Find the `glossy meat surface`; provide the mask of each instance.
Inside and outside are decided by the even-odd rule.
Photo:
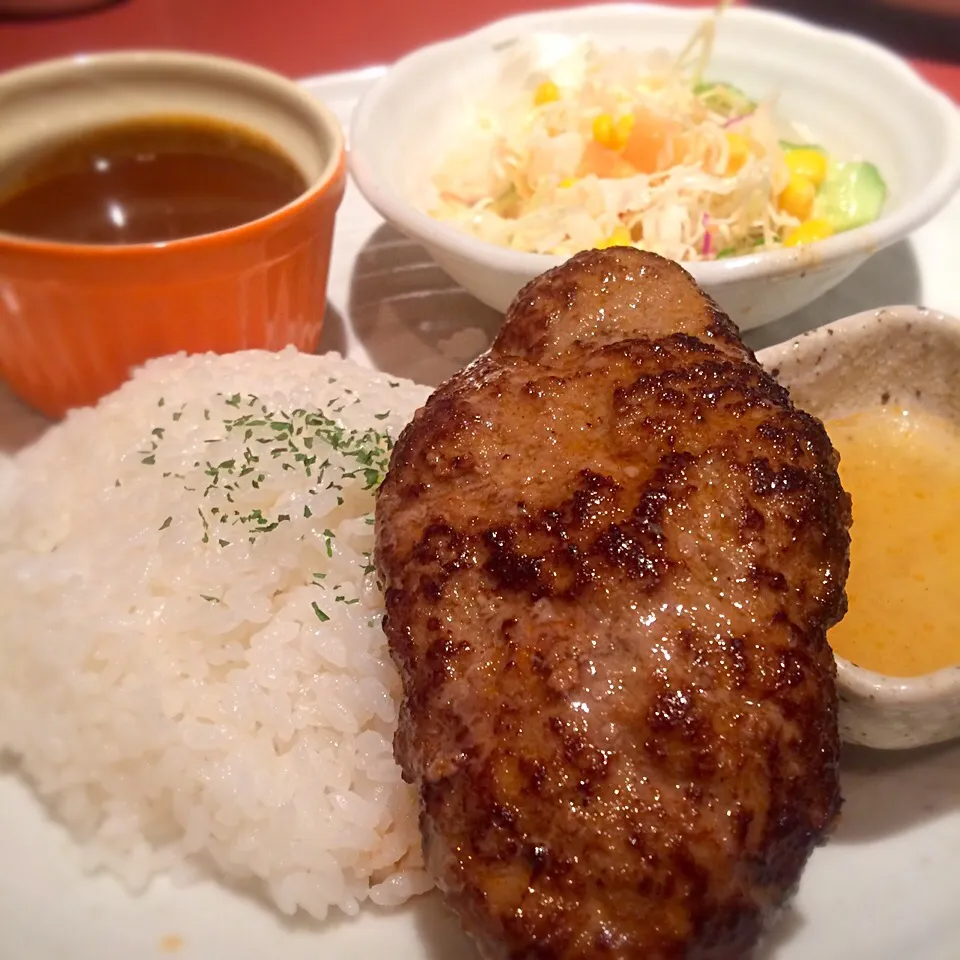
[[[395,752],[407,778],[420,786],[425,856],[449,901],[487,956],[550,960],[602,957],[648,960],[732,960],[749,955],[766,915],[790,894],[813,847],[825,838],[840,807],[834,665],[824,633],[844,613],[850,509],[836,472],[837,458],[820,422],[793,408],[785,391],[758,366],[729,321],[676,264],[629,248],[586,252],[536,280],[517,296],[493,349],[438,389],[399,439],[377,506],[377,564],[386,589],[386,633],[405,688]]]

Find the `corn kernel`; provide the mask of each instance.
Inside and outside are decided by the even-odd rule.
[[[629,113],[622,116],[615,122],[613,135],[616,149],[621,150],[624,148],[631,134],[635,121],[635,117],[633,113]]]
[[[604,249],[617,246],[629,246],[633,243],[630,231],[623,225],[618,225],[610,235],[599,242],[596,246],[597,249]]]
[[[594,120],[592,126],[592,131],[594,140],[603,146],[613,149],[615,146],[615,130],[613,118],[608,114],[600,114]]]
[[[791,247],[814,242],[825,239],[833,234],[834,230],[828,221],[821,219],[809,219],[794,229],[784,238],[783,246]]]
[[[778,204],[780,209],[800,220],[806,220],[811,213],[816,193],[816,187],[810,179],[791,172],[788,184],[778,197]]]
[[[789,150],[785,154],[785,161],[791,173],[807,178],[817,187],[821,185],[826,177],[828,168],[828,162],[826,157],[821,151],[810,148],[798,148]]]
[[[578,181],[578,179],[574,177],[567,177],[562,179],[559,183],[559,188],[563,189],[567,189],[575,185]]]
[[[739,133],[730,132],[726,134],[728,150],[728,159],[725,173],[728,177],[734,175],[745,165],[750,153],[750,147],[748,139]]]
[[[534,105],[541,106],[560,99],[560,92],[558,87],[553,81],[547,80],[538,85],[534,94]]]

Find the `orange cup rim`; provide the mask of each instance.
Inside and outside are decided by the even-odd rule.
[[[207,250],[228,246],[240,240],[247,241],[252,235],[273,230],[324,196],[342,194],[346,179],[346,145],[342,127],[333,112],[294,81],[254,64],[228,57],[171,50],[129,50],[89,54],[80,54],[44,61],[0,74],[0,97],[4,88],[61,71],[76,69],[96,69],[98,64],[153,62],[173,66],[184,63],[230,70],[247,76],[298,102],[320,119],[332,141],[331,157],[324,170],[303,192],[285,205],[259,218],[223,230],[164,241],[123,244],[87,244],[39,239],[0,231],[0,253],[13,251],[50,257],[76,257],[90,259],[136,259],[161,253],[174,254],[187,253],[202,248]]]

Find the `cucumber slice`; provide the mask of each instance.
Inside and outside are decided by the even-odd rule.
[[[879,216],[886,198],[887,188],[877,168],[869,162],[841,162],[831,164],[826,178],[818,191],[813,208],[813,218],[823,218],[838,232],[855,228],[874,221]]]
[[[710,110],[714,110],[728,117],[744,116],[753,112],[757,106],[756,102],[749,98],[743,91],[732,84],[705,81],[695,84],[694,92]]]

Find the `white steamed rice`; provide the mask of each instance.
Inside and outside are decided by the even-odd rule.
[[[363,900],[393,906],[430,887],[420,857],[414,792],[403,782],[391,752],[400,686],[381,631],[382,599],[370,570],[374,492],[387,444],[371,432],[396,436],[429,391],[334,359],[287,352],[158,359],[94,409],[79,410],[8,464],[0,486],[0,751],[7,754],[83,845],[88,868],[111,870],[136,890],[162,871],[184,879],[211,871],[226,878],[257,881],[285,914],[302,909],[321,919],[331,906],[355,914]]]

